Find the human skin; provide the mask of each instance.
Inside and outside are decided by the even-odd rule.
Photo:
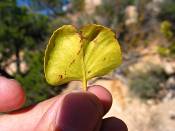
[[[0,115],[0,131],[127,131],[127,128],[123,121],[117,118],[113,117],[103,119],[103,117],[109,110],[112,104],[112,99],[111,95],[104,87],[96,85],[89,87],[87,92],[75,92],[63,95],[59,95],[24,109],[20,109],[25,102],[25,95],[24,91],[21,86],[16,80],[8,79],[4,77],[0,76],[0,112],[9,112],[3,115]]]

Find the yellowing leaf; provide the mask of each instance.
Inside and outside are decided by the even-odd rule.
[[[87,81],[91,78],[104,75],[120,65],[122,60],[120,46],[115,38],[115,34],[108,28],[104,27],[100,25],[91,24],[83,27],[79,31],[71,25],[67,25],[63,26],[55,31],[51,37],[45,52],[44,65],[45,76],[48,83],[52,85],[60,85],[68,82],[74,80],[79,80],[83,81],[83,86],[86,91]]]

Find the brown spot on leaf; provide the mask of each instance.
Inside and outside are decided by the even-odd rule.
[[[82,45],[81,43],[80,48],[77,53],[77,55],[79,55],[83,46],[83,43]]]
[[[105,61],[106,59],[107,58],[102,59]]]
[[[63,75],[60,75],[60,79],[64,78],[63,77]]]
[[[72,59],[74,60],[70,63],[69,68],[75,61],[75,59]]]
[[[79,55],[81,50],[81,48],[80,48],[77,53],[77,55]]]
[[[83,44],[81,44],[80,49],[83,47]]]
[[[86,37],[82,34],[82,31],[81,33],[80,31],[79,36],[81,39],[81,40],[86,39],[88,38]]]
[[[88,74],[92,72],[90,71],[88,71]]]

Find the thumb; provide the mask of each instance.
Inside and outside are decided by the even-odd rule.
[[[91,131],[95,129],[101,122],[104,114],[104,110],[102,105],[97,97],[91,93],[82,93],[78,92],[80,93],[71,93],[63,96],[56,101],[47,111],[43,116],[38,125],[36,129],[38,131],[86,131]]]

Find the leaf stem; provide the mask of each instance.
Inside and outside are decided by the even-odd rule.
[[[84,49],[83,51],[82,54],[83,52],[82,62],[83,76],[82,83],[83,91],[85,91],[86,93],[87,89],[87,82],[86,73],[86,69],[84,61],[84,55],[85,57],[84,53]]]
[[[87,91],[87,84],[86,73],[84,61],[83,62],[83,76],[82,83],[83,91]]]
[[[82,84],[84,92],[85,91],[87,91],[87,81],[85,77],[83,77]]]

